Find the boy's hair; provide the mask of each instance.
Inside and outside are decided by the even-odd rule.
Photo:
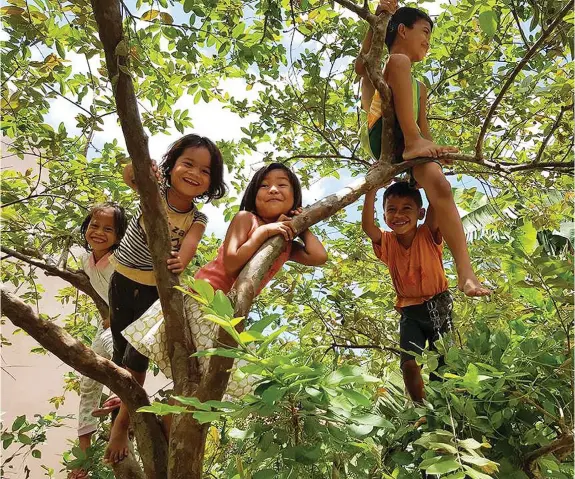
[[[393,196],[398,197],[408,197],[413,199],[417,205],[418,208],[422,208],[423,202],[421,194],[419,190],[415,188],[411,187],[407,181],[400,181],[393,184],[386,189],[383,196],[383,206],[385,210],[385,204],[388,198]]]
[[[198,198],[204,198],[208,201],[215,199],[219,199],[225,196],[227,189],[223,177],[224,164],[222,155],[218,147],[210,139],[194,134],[189,134],[184,136],[172,144],[169,149],[163,157],[160,169],[168,185],[170,184],[170,174],[177,160],[188,147],[205,148],[209,151],[211,157],[210,170],[210,184],[208,190]]]
[[[115,202],[105,202],[94,205],[90,210],[88,214],[82,223],[80,230],[84,244],[83,245],[87,251],[91,251],[91,248],[86,239],[86,233],[91,220],[94,215],[95,214],[106,209],[113,209],[114,219],[114,226],[116,237],[116,243],[111,248],[112,251],[118,247],[125,233],[128,222],[124,208]]]
[[[302,195],[301,186],[298,178],[292,170],[282,163],[275,162],[259,169],[253,176],[246,189],[240,204],[240,211],[248,211],[257,215],[256,208],[256,196],[261,184],[268,173],[274,170],[279,169],[285,171],[292,186],[294,197],[294,202],[291,209],[294,210],[302,206]]]
[[[396,37],[399,25],[402,24],[411,29],[417,21],[421,19],[427,21],[433,30],[433,22],[428,14],[416,8],[408,7],[402,7],[397,9],[390,19],[387,28],[385,42],[390,51]]]

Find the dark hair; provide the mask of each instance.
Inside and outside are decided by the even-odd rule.
[[[115,202],[105,202],[93,206],[81,225],[80,229],[84,244],[84,248],[88,251],[92,250],[86,239],[86,232],[94,214],[107,209],[113,209],[114,213],[114,226],[116,237],[116,243],[112,246],[111,250],[115,250],[118,246],[125,233],[128,223],[126,214],[124,208]]]
[[[275,162],[259,169],[254,175],[246,189],[240,204],[240,211],[248,211],[257,215],[256,208],[256,196],[262,182],[263,182],[266,175],[273,170],[280,169],[286,172],[294,193],[294,202],[291,209],[294,210],[302,206],[302,195],[301,186],[298,178],[290,168],[282,163]]]
[[[408,197],[413,199],[420,209],[423,205],[422,197],[419,190],[413,187],[411,187],[407,181],[400,181],[393,184],[386,189],[383,198],[383,206],[385,209],[385,204],[388,198],[393,196],[398,197]]]
[[[222,155],[218,147],[210,139],[194,134],[189,134],[184,136],[172,144],[167,152],[163,157],[160,169],[168,185],[170,184],[170,174],[177,160],[188,147],[205,148],[209,151],[211,157],[210,172],[210,184],[207,192],[199,197],[201,199],[205,198],[208,201],[222,198],[226,193],[226,186],[223,179],[223,172],[224,168]]]
[[[428,22],[433,30],[433,22],[428,14],[416,8],[408,7],[402,7],[397,9],[390,19],[387,28],[385,42],[390,51],[396,37],[399,25],[402,24],[411,29],[418,20],[424,20]]]

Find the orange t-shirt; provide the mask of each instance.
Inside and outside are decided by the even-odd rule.
[[[448,285],[442,261],[443,240],[437,243],[427,225],[423,224],[417,228],[416,234],[410,247],[406,248],[399,243],[394,233],[382,230],[381,244],[373,243],[374,252],[378,258],[388,266],[394,287],[397,293],[396,308],[413,305],[421,304],[436,295],[448,289]]]

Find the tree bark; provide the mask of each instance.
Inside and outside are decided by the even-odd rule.
[[[12,323],[24,330],[45,348],[79,372],[107,386],[124,402],[127,407],[135,427],[143,432],[142,438],[138,443],[139,451],[146,469],[153,472],[147,474],[148,479],[165,479],[166,475],[154,472],[158,469],[157,463],[166,465],[166,455],[165,440],[163,449],[157,446],[158,438],[163,438],[161,426],[155,415],[148,413],[136,413],[136,409],[150,404],[146,392],[132,377],[127,371],[95,353],[56,324],[41,319],[30,306],[25,304],[15,296],[1,288],[1,314],[8,317]],[[134,461],[129,461],[120,468],[125,472],[120,477],[142,477],[134,465],[140,466]],[[155,464],[145,464],[151,462]]]

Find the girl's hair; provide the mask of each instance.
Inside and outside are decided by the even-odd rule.
[[[226,193],[226,187],[223,177],[223,160],[222,155],[219,149],[210,139],[194,134],[189,134],[184,136],[170,146],[169,150],[163,157],[160,169],[168,185],[170,184],[170,174],[177,160],[187,148],[192,147],[198,148],[202,147],[207,149],[211,155],[210,172],[210,184],[208,190],[198,198],[205,198],[209,201],[215,199],[221,199]]]
[[[241,201],[240,207],[240,211],[246,210],[257,215],[256,208],[256,199],[257,193],[266,175],[273,170],[280,169],[286,172],[294,193],[294,202],[291,209],[294,210],[302,206],[302,195],[301,186],[298,178],[292,170],[282,163],[275,162],[261,168],[255,174],[248,185]]]
[[[416,8],[408,7],[402,7],[397,9],[390,19],[387,28],[385,42],[389,50],[391,49],[396,37],[399,25],[402,24],[411,29],[418,20],[426,20],[430,25],[431,29],[433,29],[433,22],[428,14]]]
[[[84,220],[80,228],[81,233],[84,243],[84,248],[88,251],[92,250],[86,239],[86,232],[94,214],[107,209],[113,209],[114,219],[114,226],[116,237],[116,243],[111,248],[112,251],[116,249],[124,235],[128,224],[127,217],[124,208],[115,202],[105,202],[93,206],[87,216]]]

